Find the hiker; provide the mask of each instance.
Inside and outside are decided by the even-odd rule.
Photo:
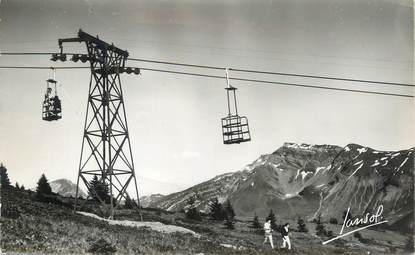
[[[283,226],[283,229],[282,227],[281,231],[283,242],[281,249],[282,248],[286,248],[286,245],[288,245],[288,250],[291,250],[291,243],[289,237],[289,223],[285,223]]]
[[[272,236],[272,233],[271,222],[272,221],[268,220],[264,223],[264,226],[265,238],[263,243],[264,245],[267,241],[268,238],[270,243],[270,244],[273,250],[274,248]]]

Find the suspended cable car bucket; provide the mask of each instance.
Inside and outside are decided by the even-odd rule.
[[[62,118],[62,112],[61,101],[58,96],[57,93],[57,81],[54,79],[50,79],[46,80],[47,84],[46,91],[44,98],[44,100],[42,106],[42,119],[46,121],[50,121],[57,120]]]
[[[227,86],[225,89],[227,94],[227,98],[228,114],[227,116],[221,119],[223,140],[223,144],[237,144],[250,141],[251,139],[248,121],[247,117],[238,115],[238,109],[237,105],[236,92],[237,88],[231,86],[229,82],[229,78],[228,69],[226,71]],[[231,95],[233,92],[233,100]]]
[[[222,127],[223,141],[224,144],[238,144],[243,142],[247,142],[251,140],[250,132],[247,117],[243,116],[233,115],[228,115],[228,116],[221,119],[222,123]]]

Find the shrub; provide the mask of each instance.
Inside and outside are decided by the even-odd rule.
[[[413,253],[415,249],[414,242],[414,238],[411,234],[410,237],[409,235],[406,241],[405,246],[404,248],[406,252],[407,251]]]
[[[2,217],[13,219],[16,219],[20,217],[20,212],[17,207],[11,204],[7,203],[6,202],[3,206],[1,214]]]
[[[137,208],[137,205],[134,199],[131,199],[130,196],[127,195],[125,202],[124,208],[125,207],[127,209],[132,209]]]
[[[329,221],[330,224],[338,224],[338,220],[335,218],[330,218]]]
[[[343,215],[342,217],[344,221],[349,220],[347,219],[352,219],[353,217],[350,211],[349,210],[348,214],[346,210],[345,212],[344,210]],[[347,218],[346,219],[346,215],[347,213]]]
[[[115,247],[116,246],[111,245],[109,242],[102,238],[100,238],[100,239],[90,244],[90,246],[88,250],[88,252],[95,254],[112,254],[116,252],[117,251]]]
[[[321,216],[319,215],[316,221],[316,234],[320,236],[326,236],[327,234],[327,230],[326,230],[324,225],[321,221]]]
[[[234,224],[233,218],[228,217],[230,218],[226,219],[224,224],[227,229],[231,230],[235,229]]]
[[[354,237],[360,240],[361,238],[362,240],[362,236],[359,232],[355,232],[354,235]]]
[[[298,218],[297,225],[298,223],[298,231],[301,232],[308,232],[308,228],[307,230],[306,225],[303,219],[302,218]]]

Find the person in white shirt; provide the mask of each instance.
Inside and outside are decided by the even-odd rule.
[[[289,236],[289,223],[285,223],[287,224],[284,224],[281,232],[283,241],[282,247],[280,248],[286,248],[287,244],[288,246],[288,250],[291,250],[291,244]]]
[[[265,238],[263,244],[265,244],[269,238],[269,240],[270,244],[273,250],[274,248],[272,235],[271,222],[272,221],[268,220],[264,223],[264,226]]]

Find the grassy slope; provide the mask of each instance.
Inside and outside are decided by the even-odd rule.
[[[199,233],[203,236],[198,239],[189,234],[165,234],[147,229],[108,225],[108,223],[80,215],[72,214],[71,209],[60,205],[37,202],[32,192],[17,191],[13,189],[2,191],[3,210],[15,205],[20,213],[20,217],[15,219],[1,217],[1,230],[2,238],[1,243],[3,252],[28,252],[72,254],[81,254],[87,251],[91,243],[101,238],[105,239],[115,246],[118,254],[195,254],[199,253],[210,254],[284,254],[289,253],[281,250],[271,251],[268,246],[262,246],[263,236],[255,233],[248,227],[249,223],[240,221],[236,225],[236,230],[232,231],[224,229],[221,223],[205,219],[201,222],[192,222],[186,221],[181,213],[169,213],[156,210],[144,210],[144,220],[156,220],[166,223],[186,227]],[[321,246],[321,240],[310,234],[292,232],[293,245],[295,249],[294,254],[344,254],[361,254],[371,249],[351,238],[347,241],[334,242],[327,246]],[[118,212],[118,219],[138,220],[138,216],[126,209]],[[237,250],[223,247],[219,244],[228,244],[239,247],[244,247],[244,250]],[[273,242],[276,246],[280,245],[280,236],[276,235]],[[388,255],[389,251],[386,246],[385,250]],[[309,228],[314,229],[310,224]]]

